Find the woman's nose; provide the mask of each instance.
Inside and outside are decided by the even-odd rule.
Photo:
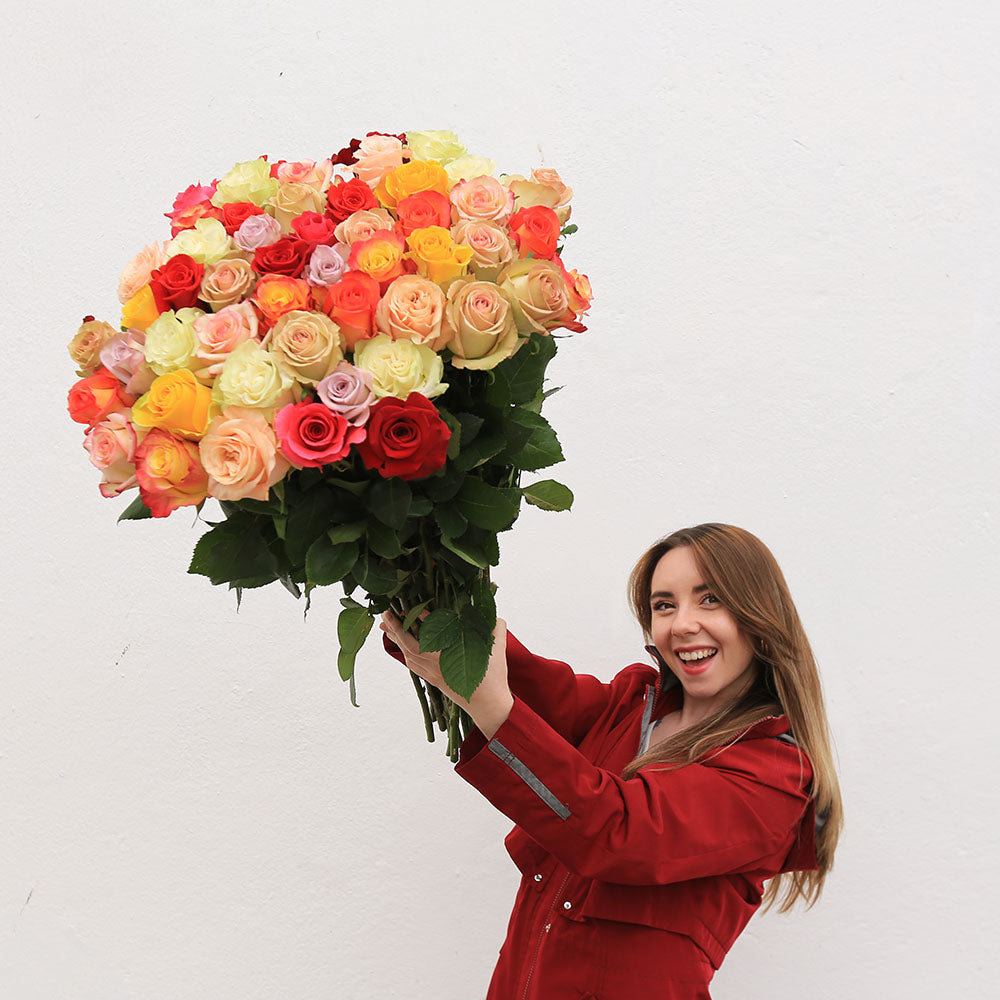
[[[700,629],[700,624],[694,614],[686,611],[678,611],[674,618],[672,626],[672,632],[677,636],[696,634]]]

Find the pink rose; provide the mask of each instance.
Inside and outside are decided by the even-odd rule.
[[[450,190],[450,198],[458,220],[464,219],[472,221],[491,222],[502,225],[514,210],[514,196],[511,191],[492,176],[485,175],[458,183]]]
[[[342,361],[333,372],[320,381],[317,387],[317,396],[330,409],[342,415],[352,426],[361,427],[366,423],[370,409],[374,402],[373,375],[370,371],[358,368],[348,362]]]
[[[284,161],[278,165],[276,173],[278,180],[282,183],[290,183],[307,184],[325,192],[331,182],[333,170],[331,160],[328,158],[319,162],[311,160],[297,161]]]
[[[228,408],[219,416],[213,419],[198,446],[201,461],[208,475],[208,494],[221,500],[237,500],[249,498],[265,501],[272,486],[284,477],[289,468],[289,462],[279,451],[276,435],[260,410],[234,406]]]
[[[239,304],[227,306],[216,313],[199,316],[192,325],[199,344],[194,355],[206,364],[195,372],[196,376],[202,379],[214,378],[219,375],[226,360],[236,347],[250,340],[260,340],[258,315],[249,302],[243,302]]]
[[[366,429],[352,426],[344,416],[317,402],[305,402],[287,405],[277,412],[274,419],[274,427],[283,453],[295,467],[321,467],[338,461],[346,456],[351,445],[364,440],[366,436]]]
[[[137,429],[129,420],[125,412],[116,412],[87,430],[83,444],[89,455],[92,464],[104,473],[99,488],[104,497],[113,497],[128,489],[138,485],[134,466],[136,448],[146,433],[145,429]]]
[[[360,147],[355,153],[355,161],[353,168],[355,175],[374,189],[387,173],[403,164],[404,147],[401,141],[396,137],[380,135],[373,135],[361,140]]]

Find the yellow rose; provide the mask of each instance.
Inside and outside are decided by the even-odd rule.
[[[147,284],[141,288],[122,306],[122,327],[127,328],[132,328],[144,331],[155,321],[159,314],[151,287]]]
[[[410,250],[405,256],[416,263],[419,274],[441,284],[464,274],[473,254],[472,248],[464,245],[456,245],[448,229],[437,226],[414,230],[406,240]]]
[[[144,349],[145,358],[154,372],[159,375],[182,368],[188,368],[200,344],[193,325],[195,320],[204,315],[203,310],[189,307],[177,311],[169,310],[163,313],[147,328]]]
[[[443,362],[440,356],[426,346],[418,345],[407,339],[395,340],[381,333],[368,340],[359,342],[355,350],[354,363],[356,367],[372,373],[374,394],[378,397],[393,396],[403,399],[411,392],[418,392],[428,398],[437,397],[449,387],[440,381],[443,376]]]
[[[454,185],[464,179],[469,179],[486,175],[495,175],[497,168],[496,161],[486,158],[466,155],[449,162],[445,168],[450,185]]]
[[[339,327],[325,314],[300,310],[296,310],[283,314],[271,330],[265,343],[283,370],[297,380],[315,386],[336,368],[343,359],[343,347]]]
[[[159,427],[172,433],[187,438],[197,440],[205,434],[213,414],[211,390],[197,381],[192,372],[186,368],[161,375],[154,380],[148,392],[132,406],[132,421],[136,426],[148,428]]]
[[[434,130],[432,131],[412,131],[406,133],[407,145],[411,151],[412,158],[418,160],[435,160],[444,165],[466,154],[466,148],[460,142],[454,131]]]
[[[504,292],[491,282],[464,278],[454,281],[448,288],[445,310],[445,329],[450,334],[448,345],[453,354],[452,363],[454,367],[484,370],[491,369],[514,353],[518,345],[519,337],[512,304]]]
[[[412,160],[387,173],[375,189],[375,193],[382,205],[394,210],[399,200],[416,193],[426,191],[435,191],[447,197],[451,185],[444,168],[435,160]]]
[[[255,341],[249,340],[240,344],[229,354],[211,390],[213,399],[224,409],[233,406],[257,408],[268,411],[295,401],[292,378],[282,370],[276,358]]]
[[[119,332],[105,322],[91,319],[83,322],[78,331],[69,344],[68,349],[72,359],[80,367],[76,375],[83,377],[93,374],[101,364],[100,353],[103,347],[112,339],[119,336]]]
[[[237,163],[219,182],[211,201],[214,206],[220,207],[230,202],[250,202],[262,208],[276,195],[280,181],[270,176],[270,164],[265,160],[259,159]]]
[[[280,223],[283,234],[291,233],[291,220],[306,212],[323,213],[326,207],[326,199],[324,194],[311,185],[303,183],[291,182],[280,184],[271,202],[271,207],[274,218]]]
[[[212,218],[202,218],[197,220],[193,228],[183,230],[173,239],[166,244],[165,249],[168,258],[181,254],[186,254],[196,261],[205,265],[215,264],[234,250],[239,251],[220,220]]]

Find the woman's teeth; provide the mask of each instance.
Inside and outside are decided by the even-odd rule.
[[[687,652],[679,652],[677,655],[682,661],[689,662],[706,658],[715,654],[718,649],[713,648],[709,649]]]

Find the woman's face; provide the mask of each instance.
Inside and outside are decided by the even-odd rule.
[[[708,715],[739,694],[752,677],[753,647],[731,614],[712,593],[702,577],[689,546],[681,546],[670,550],[662,556],[652,573],[650,603],[652,615],[651,630],[654,645],[683,686],[686,711],[694,707],[699,717]]]

